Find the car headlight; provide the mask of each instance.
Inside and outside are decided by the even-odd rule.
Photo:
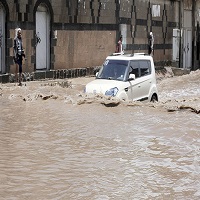
[[[113,87],[115,88],[111,88],[111,89],[106,91],[105,94],[105,95],[110,96],[114,96],[112,97],[116,96],[116,95],[119,90],[117,87]]]

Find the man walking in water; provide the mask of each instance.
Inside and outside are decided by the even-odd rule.
[[[23,85],[22,84],[22,63],[23,57],[25,58],[24,50],[22,45],[22,41],[21,30],[19,27],[17,30],[16,28],[16,37],[14,39],[14,44],[13,48],[14,56],[14,61],[16,65],[16,78],[17,76],[17,70],[19,73],[19,78],[18,76],[19,86]]]
[[[116,49],[115,53],[122,53],[123,52],[122,39],[122,35],[121,35],[117,43]]]

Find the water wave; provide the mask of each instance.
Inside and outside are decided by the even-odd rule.
[[[62,81],[28,82],[21,87],[16,87],[16,85],[9,84],[5,85],[1,85],[0,90],[0,97],[6,96],[11,101],[21,100],[25,102],[29,102],[34,101],[41,100],[45,101],[50,100],[64,101],[64,103],[69,104],[77,105],[90,104],[99,104],[103,105],[107,107],[128,106],[143,106],[157,108],[163,108],[169,112],[172,112],[184,110],[190,111],[199,114],[200,112],[200,70],[195,71],[190,73],[190,74],[177,77],[173,76],[172,71],[168,70],[165,72],[161,72],[157,73],[158,80],[159,102],[157,103],[150,103],[138,102],[122,101],[113,97],[109,97],[104,95],[96,94],[86,94],[82,92],[84,88],[85,83],[91,79],[78,79]]]

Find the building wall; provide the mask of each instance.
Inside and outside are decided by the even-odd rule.
[[[195,34],[194,32],[195,42],[194,40],[195,50],[194,54],[195,62],[194,69],[196,69],[200,68],[200,1],[196,1],[195,10],[195,15],[194,13],[195,17],[194,15],[195,19],[196,19],[194,24],[195,28]]]
[[[56,45],[54,48],[55,56],[54,65],[54,69],[72,68],[76,68],[92,66],[100,66],[105,58],[109,53],[114,52],[115,48],[113,44],[115,44],[115,31],[73,31],[59,30],[57,36],[57,40]]]
[[[199,68],[200,68],[200,30],[199,26],[200,20],[200,1],[198,0],[184,0],[183,2],[183,6],[182,11],[190,11],[192,14],[192,20],[191,24],[192,34],[192,65],[191,70],[195,70]],[[187,21],[187,20],[186,18],[185,20],[183,16],[183,25],[183,31],[184,29],[184,20]],[[184,54],[184,47],[182,47],[181,50],[182,54]],[[182,40],[182,44],[184,44],[184,37]],[[182,65],[182,62],[181,63]]]
[[[15,69],[12,58],[12,52],[13,40],[15,33],[14,29],[18,27],[22,28],[23,41],[26,55],[25,65],[23,71],[31,72],[36,70],[35,41],[35,13],[38,7],[41,3],[47,6],[51,18],[50,29],[50,69],[64,69],[77,68],[92,67],[101,65],[107,55],[115,51],[116,43],[120,34],[123,34],[124,40],[123,39],[124,47],[127,52],[148,52],[148,35],[151,30],[154,34],[155,42],[154,60],[159,65],[172,62],[172,35],[173,29],[179,27],[179,1],[165,0],[166,1],[154,0],[64,0],[0,0],[4,7],[7,7],[6,12],[6,53],[7,72],[14,72]]]
[[[183,0],[184,4],[184,9],[187,10],[192,10],[192,0]]]

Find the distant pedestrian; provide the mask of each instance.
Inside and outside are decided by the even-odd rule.
[[[123,51],[122,39],[122,35],[121,35],[117,43],[116,48],[115,54],[116,53],[122,53]]]
[[[18,28],[14,30],[16,30],[16,35],[14,39],[13,54],[14,52],[14,61],[16,65],[16,69],[15,74],[16,72],[16,78],[18,77],[19,86],[20,86],[22,85],[21,81],[22,83],[22,64],[23,56],[25,59],[25,55],[22,43],[22,35],[21,30],[22,29]],[[19,73],[19,78],[17,75],[18,71]]]
[[[154,48],[153,50],[154,42],[154,37],[152,32],[150,32],[148,40],[148,54],[152,56],[153,54],[153,52]]]

